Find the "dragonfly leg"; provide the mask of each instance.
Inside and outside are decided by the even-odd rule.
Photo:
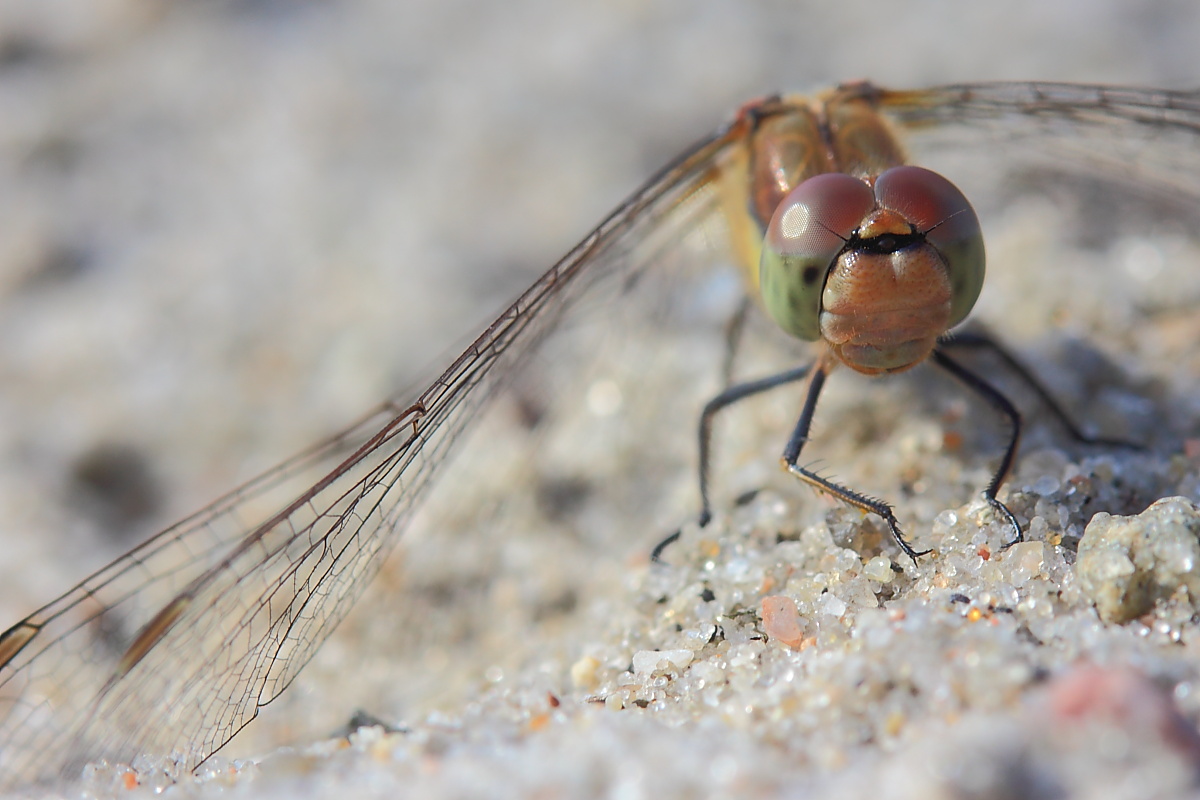
[[[865,512],[875,513],[885,521],[901,550],[915,562],[917,558],[930,552],[930,550],[917,551],[905,539],[891,506],[882,500],[872,498],[829,480],[797,464],[804,445],[807,441],[820,392],[833,365],[830,360],[822,359],[816,364],[811,376],[807,395],[800,417],[784,451],[781,461],[783,467],[791,474],[821,491]]]
[[[698,434],[699,446],[699,484],[701,499],[701,510],[698,520],[701,527],[706,526],[712,518],[710,497],[709,493],[712,427],[714,418],[722,409],[741,400],[802,379],[810,372],[811,364],[762,378],[730,386],[706,403],[700,417]],[[660,542],[651,552],[651,561],[659,561],[663,550],[679,538],[681,531],[677,530]]]
[[[1011,432],[1007,446],[999,464],[991,479],[983,491],[984,498],[994,510],[1006,519],[1015,532],[1015,537],[1005,547],[1024,541],[1024,535],[1016,518],[1009,508],[997,499],[996,494],[1012,468],[1018,449],[1022,423],[1020,413],[1008,398],[986,381],[951,358],[939,346],[931,353],[934,362],[986,400],[990,405],[1010,421]]]
[[[747,293],[742,299],[733,315],[729,318],[724,329],[725,347],[721,373],[723,386],[729,388],[733,383],[733,371],[752,304],[750,297]]]
[[[956,332],[940,343],[942,348],[961,348],[986,349],[994,353],[1007,368],[1028,385],[1074,440],[1089,445],[1110,446],[1137,449],[1145,449],[1142,444],[1120,439],[1095,436],[1086,433],[1074,422],[1069,414],[1030,370],[990,336],[976,332]]]

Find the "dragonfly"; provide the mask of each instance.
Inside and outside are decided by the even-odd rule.
[[[1200,195],[1200,93],[1047,83],[986,83],[891,91],[863,81],[810,96],[778,95],[747,103],[731,121],[697,142],[647,181],[499,315],[432,382],[384,402],[359,421],[228,494],[121,556],[0,634],[0,789],[76,780],[84,764],[101,759],[125,763],[140,754],[166,754],[190,770],[214,755],[288,687],[361,595],[489,403],[511,385],[515,373],[558,358],[553,333],[573,328],[582,308],[634,302],[659,280],[660,296],[672,298],[671,247],[712,220],[722,221],[733,260],[743,265],[767,315],[794,337],[817,342],[816,363],[726,390],[704,412],[702,431],[717,411],[737,398],[801,379],[809,380],[807,399],[783,457],[788,471],[848,504],[883,517],[899,549],[917,558],[889,505],[823,477],[798,463],[824,379],[838,363],[868,374],[900,371],[932,359],[1009,417],[1014,433],[984,497],[1020,538],[1020,524],[995,495],[1015,457],[1019,417],[1005,398],[946,355],[947,331],[967,316],[983,282],[983,248],[976,211],[950,179],[908,163],[912,157],[955,149],[969,155],[993,148],[1031,164],[1092,171],[1143,181],[1187,200]],[[905,261],[862,293],[843,281],[849,262]],[[706,434],[701,437],[702,522],[711,515]],[[853,309],[872,302],[882,325],[874,339]],[[309,474],[318,476],[293,493],[290,482]]]

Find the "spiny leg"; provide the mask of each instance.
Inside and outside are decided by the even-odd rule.
[[[698,434],[699,444],[699,484],[701,499],[701,511],[697,520],[701,527],[707,526],[712,517],[709,491],[710,475],[711,441],[713,421],[718,412],[730,405],[741,400],[802,379],[808,374],[811,364],[762,378],[730,386],[706,403],[700,417]],[[660,542],[651,552],[651,561],[658,561],[666,547],[678,539],[682,531],[677,530]]]
[[[931,550],[915,551],[904,537],[891,506],[883,501],[869,497],[833,482],[799,466],[797,462],[804,445],[807,441],[820,392],[828,375],[834,364],[829,358],[821,358],[813,369],[805,402],[800,417],[784,451],[781,461],[784,468],[791,474],[820,490],[848,504],[865,512],[875,513],[885,521],[901,550],[915,562],[918,557],[927,554]]]
[[[1014,405],[994,387],[947,355],[939,346],[932,353],[933,361],[982,397],[995,409],[1010,420],[1011,432],[1008,444],[997,468],[983,492],[984,498],[995,511],[1004,516],[1017,534],[1005,547],[1024,541],[1024,535],[1015,516],[1008,507],[997,499],[996,494],[1012,467],[1017,453],[1021,431],[1021,415]]]
[[[941,348],[955,347],[990,350],[1018,377],[1028,385],[1059,422],[1075,440],[1088,445],[1108,446],[1143,449],[1141,444],[1120,439],[1092,436],[1085,433],[1075,423],[1066,411],[1033,373],[1002,346],[988,335],[976,332],[957,332],[945,338],[940,344]]]

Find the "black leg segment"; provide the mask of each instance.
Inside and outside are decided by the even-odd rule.
[[[1095,436],[1085,433],[1032,372],[1001,345],[990,337],[981,333],[968,331],[951,333],[939,342],[939,350],[954,348],[989,350],[1015,375],[1021,379],[1037,396],[1074,440],[1089,445],[1143,449],[1141,444],[1120,439]]]
[[[935,363],[986,400],[990,405],[1009,420],[1011,431],[1007,446],[999,464],[987,486],[983,489],[983,496],[992,508],[1007,520],[1015,532],[1015,536],[1005,547],[1023,541],[1023,533],[1015,516],[995,495],[1011,470],[1018,449],[1022,423],[1020,413],[1012,403],[994,387],[947,355],[939,345],[933,352],[932,357]]]
[[[698,433],[699,447],[699,486],[701,498],[701,509],[698,520],[702,527],[708,524],[712,517],[709,491],[710,475],[712,425],[715,417],[722,409],[741,400],[802,379],[810,372],[811,364],[763,378],[730,386],[706,403],[701,414]],[[660,542],[651,552],[651,561],[659,561],[664,549],[677,540],[681,532],[677,530]]]
[[[820,490],[860,510],[876,514],[884,520],[901,550],[915,562],[918,557],[927,554],[930,550],[916,551],[905,539],[891,506],[881,500],[866,496],[820,476],[798,465],[799,456],[807,440],[819,395],[832,365],[822,360],[814,368],[805,402],[800,417],[784,451],[781,461],[783,467],[791,474]]]

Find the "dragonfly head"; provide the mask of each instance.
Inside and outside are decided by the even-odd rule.
[[[873,183],[838,173],[826,173],[803,182],[782,201],[769,226],[759,267],[764,306],[777,324],[800,339],[826,341],[838,358],[853,369],[866,374],[900,372],[927,359],[940,336],[966,316],[978,297],[984,274],[984,249],[978,220],[966,197],[944,177],[918,167],[902,166],[885,171]]]

